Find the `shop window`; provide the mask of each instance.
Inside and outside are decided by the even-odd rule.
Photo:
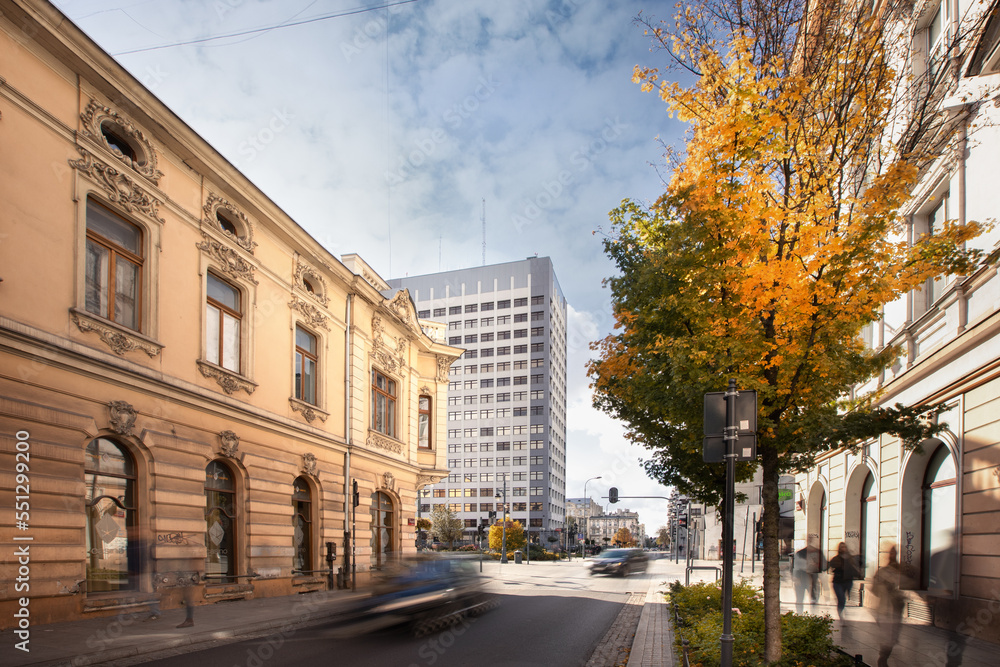
[[[293,521],[293,571],[306,572],[312,570],[314,561],[313,557],[312,504],[311,492],[308,481],[302,477],[297,477],[293,483],[292,503],[294,508]]]
[[[206,502],[205,516],[206,520],[206,548],[205,579],[212,583],[234,583],[237,577],[236,540],[236,488],[234,472],[225,464],[219,461],[212,461],[206,468],[205,492]]]
[[[136,467],[131,454],[122,446],[106,438],[98,438],[88,444],[85,454],[85,498],[87,510],[87,530],[86,537],[87,559],[86,572],[87,594],[138,589],[138,573],[141,569],[141,545],[135,534],[138,528],[136,502]]]

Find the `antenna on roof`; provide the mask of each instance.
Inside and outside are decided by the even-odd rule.
[[[485,205],[485,197],[482,200],[482,219],[481,217],[482,225],[482,262],[483,266],[486,266],[486,228]]]

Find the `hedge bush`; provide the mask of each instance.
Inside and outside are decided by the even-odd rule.
[[[675,581],[671,586],[668,601],[677,606],[678,620],[675,636],[676,649],[680,652],[682,638],[689,641],[689,655],[692,667],[718,667],[721,661],[720,637],[722,633],[721,588],[720,583],[698,583],[686,587]],[[854,662],[845,655],[838,653],[831,637],[832,619],[828,616],[799,615],[789,612],[782,615],[782,658],[769,667],[850,667]],[[733,608],[732,623],[734,667],[764,667],[768,665],[763,659],[764,645],[764,610],[762,593],[745,580],[733,585]]]

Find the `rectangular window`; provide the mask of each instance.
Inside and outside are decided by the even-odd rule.
[[[459,474],[454,473],[449,475],[447,479],[448,483],[458,483],[460,480],[461,475]]]
[[[528,351],[526,343],[519,345],[515,345],[513,349],[513,354],[526,354]]]
[[[496,306],[498,310],[501,309],[509,309],[511,306],[511,302],[508,298],[508,300],[500,300],[496,302]]]
[[[480,309],[482,312],[495,310],[494,309],[494,303],[492,302],[487,302],[480,304]]]
[[[476,374],[478,370],[478,365],[467,365],[464,369],[465,374]]]
[[[544,299],[545,299],[544,295],[536,295],[531,297],[531,305],[544,305]]]
[[[470,420],[476,418],[476,413],[473,409],[473,411],[465,411],[464,414],[464,419]]]
[[[493,480],[493,473],[480,473],[480,481],[483,482],[492,482]]]
[[[498,467],[504,467],[510,465],[510,457],[499,457],[496,459]]]
[[[496,356],[507,356],[511,354],[511,346],[502,346],[496,348]]]
[[[542,518],[532,517],[529,521],[529,527],[542,527]],[[541,503],[532,503],[532,506],[536,504],[541,505]]]
[[[317,370],[317,338],[297,325],[295,331],[295,398],[311,404],[316,405]]]
[[[496,426],[495,429],[495,434],[498,436],[503,436],[510,435],[510,426]]]
[[[514,338],[524,338],[528,336],[528,329],[515,329],[514,332]]]
[[[527,502],[517,502],[512,504],[512,511],[519,512],[523,512],[527,511]]]
[[[519,391],[514,393],[513,397],[515,401],[527,400],[527,391]]]
[[[430,310],[422,310],[417,313],[418,318],[422,319],[426,319],[430,317]]]
[[[465,467],[469,468],[474,467],[475,467],[476,463],[476,459],[474,458],[467,458],[463,461],[465,461]]]
[[[527,369],[528,360],[519,360],[513,362],[513,370],[522,370]]]
[[[537,406],[531,406],[530,411],[530,415],[544,415],[544,406],[539,405]]]
[[[512,481],[526,481],[527,477],[525,472],[515,472],[512,477]]]
[[[446,309],[444,308],[435,308],[433,311],[433,316],[436,317],[442,317],[446,315]]]
[[[527,430],[527,425],[514,425],[513,428],[513,435],[522,435],[526,434]]]
[[[511,320],[511,315],[503,315],[501,316],[497,316],[496,321],[497,325],[505,325],[510,324]]]
[[[494,352],[493,348],[485,348],[481,350],[481,357],[493,357]]]
[[[545,321],[545,311],[533,311],[531,314],[531,321]]]
[[[99,204],[87,199],[87,224],[85,283],[85,309],[89,312],[136,331],[140,330],[140,313],[143,258],[142,253],[142,231]]]
[[[497,362],[496,367],[497,372],[505,372],[510,370],[511,366],[511,362]]]
[[[480,427],[480,437],[493,437],[494,433],[494,427]]]
[[[422,513],[429,513],[430,511],[431,505],[429,504],[421,504],[420,507]]]
[[[483,373],[493,373],[493,363],[485,363],[480,365],[480,371]]]
[[[494,332],[483,332],[480,337],[480,342],[490,342],[494,340]]]
[[[450,381],[448,387],[450,391],[456,391],[460,389],[461,383],[460,381]]]
[[[448,505],[449,509],[453,512],[458,512],[462,511],[462,504],[460,503],[449,503]]]
[[[496,414],[497,418],[510,418],[510,408],[501,408],[496,410]]]
[[[534,450],[544,449],[544,440],[535,439],[530,441],[531,449]]]
[[[514,456],[513,459],[513,465],[520,466],[527,465],[527,456]]]
[[[544,495],[542,487],[531,487],[531,496],[542,496]]]
[[[461,306],[452,306],[450,307],[449,308],[449,315],[454,315],[461,314],[462,310]]]
[[[520,323],[528,321],[528,313],[518,313],[514,315],[514,323]]]
[[[448,399],[448,404],[449,406],[458,405],[460,404],[460,398],[462,397],[456,396],[449,396]]]
[[[463,478],[465,483],[473,483],[477,482],[477,473],[464,473]]]
[[[490,378],[486,379],[480,380],[480,389],[493,387],[494,383],[494,380]]]
[[[466,443],[463,448],[465,452],[470,453],[475,453],[477,450],[477,443]]]
[[[503,386],[509,386],[511,382],[511,377],[500,377],[496,379],[498,387]]]
[[[493,395],[491,394],[484,394],[480,395],[480,403],[485,404],[494,402],[493,401]]]
[[[427,449],[431,448],[431,396],[421,395],[418,398],[418,447]]]
[[[502,392],[497,394],[497,402],[510,402],[511,396],[509,392]]]
[[[540,400],[545,398],[545,390],[531,390],[531,399],[536,400]]]
[[[483,452],[492,452],[493,450],[493,444],[491,443],[481,443],[480,446],[480,450]]]
[[[467,390],[476,389],[477,381],[475,380],[465,380],[463,384],[463,388]]]
[[[527,416],[527,412],[528,408],[526,407],[518,407],[514,408],[513,417],[520,417]]]
[[[513,379],[513,385],[524,385],[528,384],[528,376],[515,376]]]
[[[391,437],[396,437],[396,382],[373,368],[372,373],[372,418],[371,429]]]
[[[474,313],[478,311],[478,304],[469,304],[465,306],[465,313]]]
[[[497,445],[497,450],[500,451],[509,451],[510,449],[510,444],[509,440],[504,442],[498,442]]]
[[[465,320],[465,327],[466,329],[473,328],[477,328],[477,323],[478,323],[476,319],[468,319],[470,320]]]
[[[497,340],[507,340],[511,338],[511,331],[497,331],[496,334]]]
[[[461,459],[448,459],[447,463],[449,468],[457,468],[461,467]]]
[[[461,445],[456,443],[452,444],[448,444],[447,449],[448,453],[459,453],[460,451]]]
[[[466,428],[463,432],[463,438],[472,438],[476,437],[477,428]]]
[[[530,428],[530,434],[545,434],[545,428],[544,424],[532,424]]]
[[[492,467],[493,465],[493,458],[480,458],[480,466],[483,467]]]
[[[450,321],[448,324],[448,330],[461,330],[462,323],[459,319],[458,321]]]
[[[543,336],[545,332],[544,327],[531,327],[531,336],[534,337]]]
[[[520,298],[514,299],[513,303],[514,307],[523,307],[528,305],[528,301],[527,297],[522,297],[524,298]]]
[[[542,456],[531,456],[531,464],[534,465],[542,465],[544,462],[544,457]]]
[[[493,419],[493,409],[484,409],[480,411],[479,419]]]
[[[462,343],[462,337],[460,336],[451,336],[448,338],[449,344],[450,345],[461,345]]]
[[[461,429],[449,429],[448,432],[448,437],[451,438],[459,438],[461,434]]]
[[[480,503],[479,508],[479,512],[488,512],[493,511],[493,503]],[[480,497],[484,497],[488,495],[480,492]],[[488,494],[491,495],[493,494]]]
[[[530,474],[530,479],[533,481],[544,481],[545,477],[544,471],[532,471]]]
[[[461,411],[452,411],[448,413],[448,421],[461,421]]]
[[[470,359],[478,358],[478,354],[477,350],[466,350],[463,354],[463,358]]]
[[[238,289],[208,272],[207,281],[206,320],[206,357],[209,362],[235,372],[240,372],[240,356],[241,322],[242,318],[240,293]]]
[[[442,488],[434,488],[433,491],[433,497],[437,498],[441,498],[446,497],[446,490]]]
[[[527,495],[527,487],[513,487],[513,491],[512,495],[516,497],[523,497]]]
[[[531,352],[544,352],[545,348],[545,343],[543,342],[531,343]]]
[[[476,528],[478,519],[472,518],[474,519],[464,519],[464,528]],[[473,504],[473,510],[469,510],[474,512],[475,504]]]
[[[544,358],[535,358],[531,360],[531,368],[536,368],[544,366]]]
[[[472,405],[476,404],[476,396],[474,395],[468,395],[463,397],[463,401],[465,405]]]

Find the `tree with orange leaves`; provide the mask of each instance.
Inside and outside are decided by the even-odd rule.
[[[903,74],[907,8],[890,0],[872,11],[869,4],[805,3],[798,0],[706,0],[681,5],[676,20],[665,25],[638,18],[690,82],[666,81],[657,69],[636,67],[633,80],[661,96],[671,113],[689,126],[683,155],[671,155],[673,174],[662,197],[651,207],[627,200],[611,214],[612,230],[604,245],[620,274],[608,280],[619,330],[594,346],[600,357],[590,365],[597,407],[629,424],[629,438],[653,451],[645,466],[651,477],[716,506],[724,489],[724,466],[702,463],[703,395],[724,389],[728,378],[758,393],[758,456],[763,475],[765,662],[781,657],[778,552],[778,479],[781,473],[807,469],[819,454],[838,447],[851,447],[880,433],[894,433],[911,447],[943,428],[920,416],[941,406],[878,407],[874,396],[853,396],[852,390],[895,362],[900,350],[866,348],[860,330],[878,318],[883,306],[938,275],[967,273],[981,258],[963,245],[982,231],[982,225],[948,223],[930,235],[909,239],[901,209],[926,168],[955,145],[955,118],[940,111],[947,88],[949,60],[931,62],[924,72]],[[738,464],[738,479],[749,480],[757,463]],[[970,16],[958,41],[983,18]]]

